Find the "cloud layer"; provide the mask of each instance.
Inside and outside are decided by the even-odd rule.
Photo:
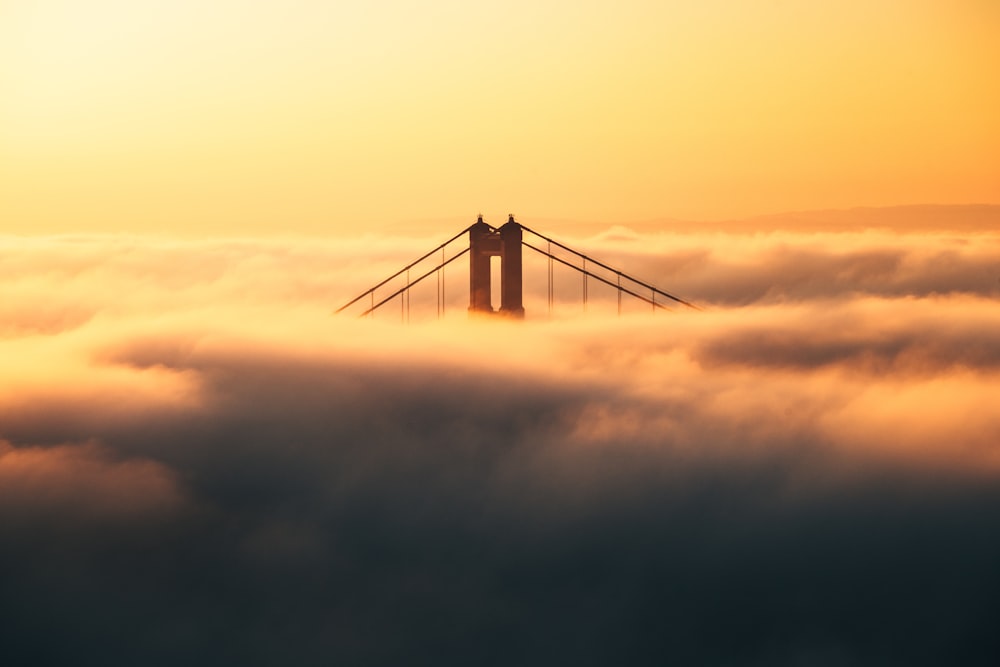
[[[426,243],[374,238],[350,244],[293,241],[192,243],[98,238],[11,240],[2,254],[0,429],[0,613],[11,654],[26,662],[251,664],[550,664],[992,664],[1000,650],[992,625],[999,612],[1000,416],[995,409],[1000,357],[997,236],[897,235],[869,232],[820,235],[636,235],[617,232],[579,242],[705,306],[707,310],[613,317],[613,299],[597,294],[586,318],[567,296],[550,321],[535,302],[524,325],[466,320],[459,268],[453,271],[449,317],[418,316],[401,326],[399,306],[373,320],[328,316],[331,308],[412,258]]]

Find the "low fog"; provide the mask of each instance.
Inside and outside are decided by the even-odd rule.
[[[526,257],[526,321],[469,321],[466,263],[448,266],[445,317],[437,318],[433,276],[414,291],[408,325],[397,301],[363,319],[334,309],[447,237],[190,241],[121,237],[3,238],[0,248],[0,618],[11,664],[429,664],[988,665],[1000,656],[995,620],[1000,616],[1000,411],[1000,233],[902,232],[643,233],[619,227],[566,242],[701,306],[656,312],[630,300],[618,317],[615,294],[592,285],[585,313],[577,274],[556,271],[556,308],[547,309],[544,259]]]

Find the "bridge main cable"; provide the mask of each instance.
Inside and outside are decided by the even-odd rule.
[[[382,300],[375,304],[370,308],[362,313],[359,317],[364,317],[386,303],[402,293],[407,292],[412,287],[453,261],[469,252],[471,248],[465,248],[438,266],[433,268],[414,280]],[[373,288],[360,296],[364,296],[377,288]],[[350,303],[353,303],[359,299],[356,299]]]
[[[547,257],[573,269],[587,276],[592,277],[608,285],[650,304],[655,307],[666,310],[671,310],[666,305],[656,302],[653,300],[614,283],[600,276],[590,272],[545,251],[536,247],[528,242],[521,240],[523,245]],[[634,281],[641,284],[640,281]],[[693,308],[698,308],[692,305]]]
[[[649,284],[635,278],[552,239],[521,224],[522,229],[585,260],[597,265],[615,274],[656,293],[696,310],[701,310],[698,306]],[[549,254],[522,241],[526,246],[588,275],[617,288],[619,287],[595,275]],[[624,291],[655,305],[660,305],[624,288],[619,288]]]
[[[433,254],[451,244],[469,231],[471,225],[451,238],[420,257],[376,285],[370,288],[336,310],[335,314],[339,313],[352,305],[364,297],[378,289],[429,257]],[[375,306],[365,313],[370,312],[379,306]],[[452,260],[449,260],[440,266],[443,266]],[[395,296],[398,292],[392,295]]]

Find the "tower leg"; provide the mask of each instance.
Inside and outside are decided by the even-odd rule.
[[[525,313],[523,304],[522,237],[522,227],[510,216],[507,223],[502,226],[499,230],[501,241],[501,314],[518,319],[523,318]]]
[[[490,255],[490,246],[494,244],[490,228],[480,216],[475,224],[469,229],[470,255],[470,294],[469,313],[492,313]]]

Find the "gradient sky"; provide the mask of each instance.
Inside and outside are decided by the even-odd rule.
[[[798,209],[925,203],[1000,203],[1000,89],[1000,5],[990,0],[706,1],[457,0],[275,1],[4,0],[0,10],[0,231],[19,234],[98,231],[183,234],[357,234],[415,220],[517,213],[524,221],[543,217],[618,222],[660,218],[716,219]]]

